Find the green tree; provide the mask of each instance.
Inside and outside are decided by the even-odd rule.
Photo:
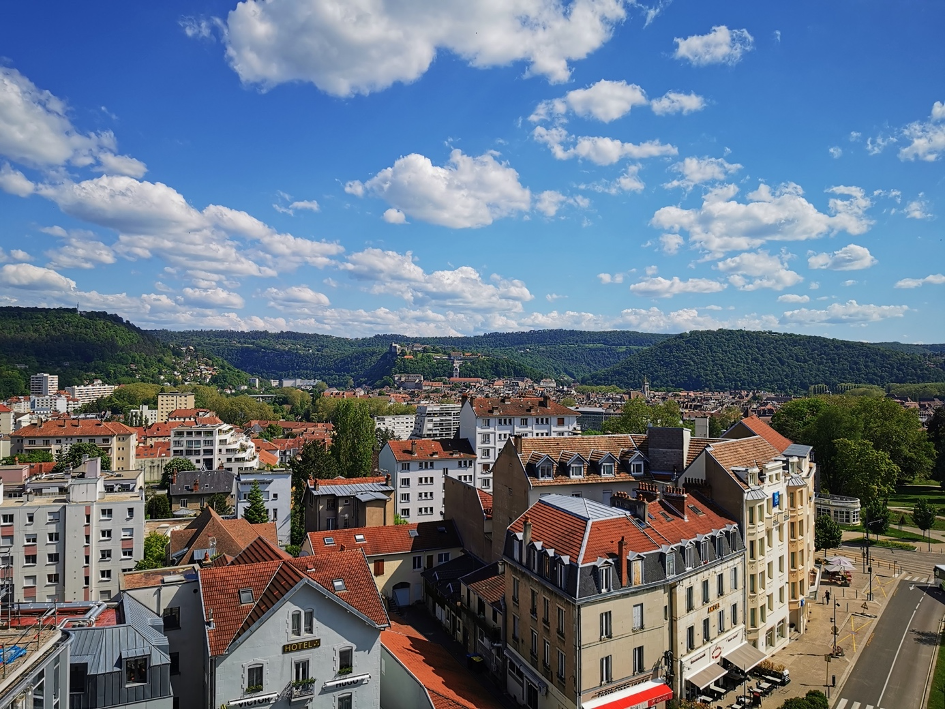
[[[197,470],[196,465],[189,459],[181,457],[174,457],[164,467],[161,482],[161,488],[169,489],[173,475],[183,471],[190,471]]]
[[[297,457],[289,463],[292,471],[292,489],[293,502],[291,516],[291,544],[300,545],[304,543],[305,535],[304,508],[303,499],[310,480],[333,478],[338,475],[338,469],[335,460],[322,441],[307,441]]]
[[[869,533],[880,535],[885,534],[889,527],[890,513],[885,501],[877,499],[871,502],[861,509],[861,519],[865,530]]]
[[[400,516],[400,515],[395,513],[394,518],[394,525],[405,525],[409,524],[409,520]]]
[[[166,519],[171,517],[171,507],[169,497],[163,494],[151,496],[146,504],[146,514],[149,519]]]
[[[165,552],[168,542],[168,538],[161,533],[155,531],[148,534],[144,541],[144,554],[142,559],[138,561],[134,569],[137,570],[146,570],[164,567],[166,563],[166,556]]]
[[[375,451],[380,452],[386,445],[388,441],[395,439],[394,432],[387,428],[378,428],[375,432]]]
[[[55,460],[50,452],[42,450],[36,450],[25,453],[22,453],[5,457],[0,462],[3,465],[11,465],[31,463],[37,463],[52,462]]]
[[[784,404],[774,415],[771,420],[771,426],[787,438],[799,443],[807,443],[805,440],[807,432],[809,426],[815,423],[821,412],[828,406],[825,399],[814,397],[793,400]]]
[[[372,457],[375,441],[375,425],[367,407],[354,400],[342,400],[336,409],[332,420],[335,428],[332,439],[331,452],[342,475],[346,477],[356,477],[370,475],[372,466]]]
[[[247,495],[248,507],[245,509],[242,517],[251,523],[255,524],[268,522],[268,514],[258,482],[254,481],[250,491]]]
[[[853,496],[859,498],[862,506],[868,506],[876,502],[884,503],[894,490],[900,469],[891,460],[887,452],[875,450],[869,441],[861,440],[838,439],[833,442],[836,452],[833,463],[833,473],[830,491],[839,494]]]
[[[815,550],[826,550],[840,546],[842,539],[842,530],[839,524],[829,515],[824,514],[818,517],[815,522]]]
[[[935,462],[936,454],[935,449],[919,419],[917,410],[905,408],[891,399],[871,397],[857,398],[854,408],[862,424],[862,437],[872,443],[875,449],[886,452],[890,458],[900,469],[899,483],[908,483],[918,478],[926,478],[931,472]]]
[[[933,475],[935,479],[941,482],[945,481],[945,407],[939,407],[934,410],[933,415],[927,423],[927,435],[935,451],[935,462],[933,466]]]
[[[651,425],[655,427],[681,427],[681,415],[679,405],[675,400],[667,399],[663,403],[651,406]]]
[[[931,540],[929,532],[935,524],[938,511],[935,506],[929,504],[926,498],[920,498],[914,505],[912,516],[915,526],[922,530],[924,534],[929,535],[928,539],[929,551],[931,551]]]
[[[228,516],[233,514],[233,507],[229,504],[227,495],[223,493],[216,493],[207,498],[207,505],[213,509],[217,513],[222,516]]]
[[[576,406],[577,402],[576,402],[575,398],[571,397],[572,396],[567,396],[562,399],[560,403],[563,406],[568,407],[572,407]]]
[[[651,409],[643,398],[632,398],[625,403],[620,416],[605,420],[603,424],[603,430],[608,433],[645,434],[651,418]]]
[[[285,433],[283,428],[279,424],[272,422],[266,426],[266,427],[261,433],[262,438],[270,441],[274,439],[283,438]]]
[[[86,456],[90,459],[98,456],[101,460],[101,471],[111,470],[111,462],[110,455],[96,444],[87,442],[80,442],[71,445],[68,450],[61,450],[57,456],[55,465],[52,470],[58,472],[64,471],[71,467],[74,469],[80,467],[83,461],[83,457]]]

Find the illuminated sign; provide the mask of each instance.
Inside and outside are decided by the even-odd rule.
[[[719,609],[721,604],[717,603],[708,608],[707,611],[709,613],[713,612]]]
[[[284,654],[306,650],[320,647],[320,639],[312,639],[308,640],[286,644],[282,646],[282,653]]]

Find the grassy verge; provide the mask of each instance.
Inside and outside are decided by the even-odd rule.
[[[926,542],[926,538],[920,535],[905,531],[901,531],[891,526],[881,537],[888,537],[903,541],[918,542]],[[841,526],[844,530],[863,533],[865,529],[861,526]],[[871,537],[875,538],[875,533],[871,533]],[[933,537],[933,543],[937,541]]]
[[[875,539],[871,539],[869,543],[873,546],[890,549],[907,550],[914,551],[916,546],[908,543],[889,540],[885,540],[875,541]],[[865,537],[845,540],[845,544],[861,545],[865,545],[867,541]]]
[[[916,527],[911,514],[907,513],[903,514],[896,511],[891,511],[891,528],[893,525],[898,526],[900,517],[902,514],[905,519],[904,525],[914,527]],[[945,518],[937,517],[932,530],[945,531]]]
[[[937,506],[945,506],[945,491],[938,485],[913,485],[899,486],[894,494],[890,496],[888,502],[891,506],[912,508],[918,499],[923,498],[927,499],[930,504]]]
[[[939,643],[935,668],[931,683],[930,691],[927,706],[929,708],[945,708],[945,633],[939,638]]]

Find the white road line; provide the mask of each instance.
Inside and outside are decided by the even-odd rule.
[[[847,699],[845,698],[841,698],[835,706],[834,706],[836,710],[842,710],[846,707]]]
[[[860,707],[860,703],[859,702],[855,702],[850,706],[850,710],[856,710]]]
[[[874,710],[874,706],[870,705],[866,705],[865,708],[865,710]]]
[[[881,708],[883,698],[903,644],[911,628],[911,624],[918,609],[925,597],[924,593],[920,598],[918,603],[913,612],[908,623],[907,623],[895,655],[890,665],[889,672],[882,691],[879,697],[877,705]]]

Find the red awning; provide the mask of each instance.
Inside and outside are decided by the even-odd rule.
[[[648,681],[647,682],[635,685],[620,691],[595,698],[583,704],[583,708],[598,710],[627,710],[631,708],[650,708],[661,702],[667,701],[673,698],[673,692],[664,682]]]

